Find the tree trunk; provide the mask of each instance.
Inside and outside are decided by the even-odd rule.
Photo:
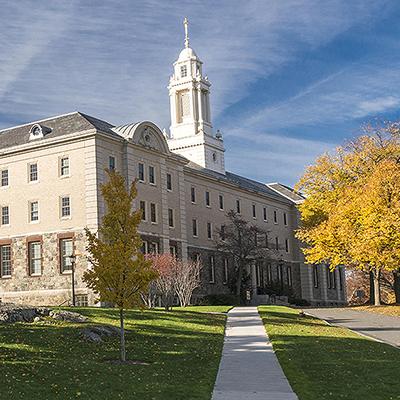
[[[125,341],[124,322],[124,316],[123,309],[120,309],[120,354],[121,361],[124,362],[126,361],[126,354]]]
[[[369,303],[372,305],[376,304],[375,303],[374,284],[374,273],[375,272],[371,271],[369,273],[369,294]]]
[[[378,271],[374,271],[373,276],[374,297],[374,304],[375,306],[379,306],[381,305],[380,298],[380,289],[379,278],[380,272]]]
[[[241,296],[242,278],[243,269],[242,264],[240,261],[238,264],[238,273],[236,290],[236,294],[239,298],[240,300]]]
[[[400,304],[400,268],[393,272],[394,278],[394,286],[395,300],[396,304]]]

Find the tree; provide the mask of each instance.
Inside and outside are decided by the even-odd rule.
[[[98,295],[99,301],[112,303],[119,309],[120,321],[120,357],[122,362],[126,361],[124,318],[124,309],[142,305],[140,294],[157,275],[151,267],[151,263],[145,259],[140,250],[142,242],[137,230],[139,224],[141,220],[141,211],[132,211],[132,205],[137,193],[135,183],[133,181],[128,191],[123,176],[116,171],[107,171],[108,181],[101,185],[101,191],[106,207],[106,212],[103,218],[97,234],[86,229],[88,257],[92,268],[85,271],[83,278],[87,285]]]
[[[200,272],[202,268],[202,264],[198,261],[190,260],[184,261],[179,259],[176,264],[175,285],[175,292],[178,297],[181,306],[185,307],[190,304],[190,302],[193,292],[196,288],[200,286],[201,282],[200,277]]]
[[[342,264],[371,273],[374,304],[380,305],[379,279],[382,270],[391,271],[398,269],[400,261],[400,140],[398,124],[390,124],[373,130],[371,126],[366,129],[366,134],[344,147],[339,147],[333,155],[326,154],[320,157],[313,166],[309,167],[296,188],[305,194],[306,200],[299,207],[301,214],[301,226],[296,236],[305,243],[304,252],[308,263],[329,263],[331,270]]]
[[[246,278],[246,268],[259,257],[270,258],[273,252],[268,249],[267,242],[267,232],[248,222],[238,215],[235,211],[231,210],[227,215],[229,223],[217,231],[218,235],[216,241],[217,250],[226,254],[230,254],[234,261],[235,265],[235,269],[234,282],[236,295],[242,299]],[[263,239],[263,245],[260,245],[259,240],[261,236]]]

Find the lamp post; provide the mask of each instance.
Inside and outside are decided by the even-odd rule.
[[[71,262],[71,271],[72,289],[72,305],[75,307],[75,268],[76,255],[70,255],[69,258]]]

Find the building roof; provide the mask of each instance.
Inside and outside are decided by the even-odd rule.
[[[51,129],[50,133],[46,133],[45,138],[53,138],[63,136],[69,134],[92,129],[96,129],[117,138],[121,137],[110,129],[114,126],[99,119],[90,116],[80,112],[71,113],[46,119],[32,122],[22,125],[2,130],[0,130],[0,149],[3,149],[28,143],[30,135],[30,130],[32,126],[38,124]]]
[[[258,182],[227,171],[226,171],[225,175],[209,169],[204,168],[201,166],[193,162],[189,162],[185,168],[206,175],[223,182],[237,186],[245,190],[256,192],[260,194],[271,198],[271,199],[283,201],[283,202],[292,204],[294,202],[275,190],[272,189],[268,186],[263,183]]]
[[[299,204],[303,202],[305,198],[300,194],[294,190],[294,189],[279,183],[268,183],[270,184],[266,184],[266,186],[275,191],[296,204]]]

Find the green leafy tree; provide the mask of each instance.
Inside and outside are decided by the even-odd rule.
[[[124,310],[137,306],[142,306],[140,293],[146,290],[150,282],[158,276],[151,266],[151,262],[145,259],[140,250],[142,242],[137,230],[141,220],[141,211],[133,211],[132,206],[137,194],[135,182],[133,182],[128,190],[123,176],[117,172],[107,171],[108,181],[101,186],[101,191],[106,207],[106,213],[103,218],[98,232],[94,233],[86,229],[88,257],[92,267],[86,271],[83,278],[86,283],[98,296],[99,301],[112,303],[119,309],[120,321],[120,345],[121,361],[126,361],[124,321]]]

